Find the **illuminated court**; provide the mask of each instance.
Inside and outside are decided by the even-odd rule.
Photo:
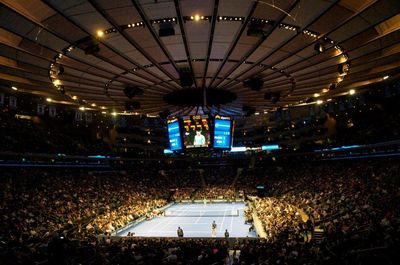
[[[184,233],[184,237],[224,237],[225,229],[227,229],[231,237],[256,237],[255,231],[249,232],[250,225],[245,224],[245,220],[244,213],[245,203],[209,203],[205,204],[197,203],[178,203],[173,205],[165,210],[167,216],[162,216],[151,219],[153,220],[144,221],[135,226],[120,231],[117,236],[125,236],[130,232],[139,237],[177,237],[177,228],[181,227]],[[211,224],[214,220],[217,224],[216,235],[212,234]]]

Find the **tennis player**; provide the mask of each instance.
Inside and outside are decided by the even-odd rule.
[[[215,221],[215,219],[212,224],[212,228],[211,235],[212,237],[216,237],[217,233],[217,225]]]

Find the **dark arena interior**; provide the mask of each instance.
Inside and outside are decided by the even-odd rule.
[[[393,265],[400,261],[400,0],[0,0],[0,265],[127,265],[192,264],[237,265],[296,264]]]

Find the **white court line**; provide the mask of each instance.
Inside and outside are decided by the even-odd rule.
[[[224,214],[221,225],[220,226],[219,232],[222,232],[223,227],[225,219],[225,214]]]
[[[208,231],[203,231],[195,230],[191,231],[193,230],[184,230],[184,232],[193,233],[202,233],[204,234],[206,232]],[[171,232],[177,232],[174,230],[163,230],[161,231],[154,231],[154,233],[163,233],[168,232],[166,233]]]
[[[194,224],[198,224],[198,222],[201,218],[201,216],[199,216],[196,220]]]
[[[233,219],[231,216],[230,228],[229,233],[232,233]],[[240,217],[240,212],[239,215]]]
[[[165,225],[161,227],[162,230],[160,231],[166,231],[162,229],[166,228],[165,227],[169,226],[174,218],[170,218],[172,219],[168,219],[170,220],[164,224]],[[184,208],[185,208],[184,204],[183,207]],[[182,210],[187,210],[185,209],[184,209]],[[184,228],[182,227],[181,227],[182,229]]]
[[[149,230],[150,233],[156,230],[154,230],[154,229],[164,223],[164,221],[163,223],[160,219],[160,222],[159,222],[153,226],[151,226],[151,228]],[[174,207],[174,205],[170,206],[172,207],[168,207],[170,208]],[[182,208],[180,206],[182,205],[178,205],[180,207],[178,208]],[[160,217],[155,217],[158,218]]]
[[[193,225],[199,225],[197,226],[203,225],[207,225],[207,226],[211,224],[209,222],[205,223],[197,223],[197,224],[192,222],[188,223],[184,223],[177,221],[175,222],[177,223],[171,222],[171,224],[178,224]]]
[[[183,216],[189,211],[196,211],[200,209],[209,210],[209,209],[214,210],[226,211],[234,209],[242,210],[245,207],[234,207],[238,205],[214,205],[210,204],[204,205],[195,205],[191,204],[187,205],[183,204],[177,204],[168,209],[183,211],[182,212],[182,216],[168,217],[169,220],[156,220],[160,222],[153,225],[151,224],[145,229],[138,233],[140,234],[145,233],[141,236],[162,236],[160,237],[170,236],[177,237],[175,228],[179,226],[183,228],[186,237],[191,234],[196,237],[199,236],[210,237],[209,232],[211,229],[211,224],[214,219],[220,226],[216,237],[221,237],[221,232],[225,231],[224,229],[229,228],[229,232],[232,233],[233,227],[233,223],[241,225],[241,221],[236,222],[236,217],[226,215],[218,216]],[[238,217],[243,218],[242,213]],[[161,215],[160,219],[165,218],[165,217]],[[230,221],[226,219],[230,217]]]

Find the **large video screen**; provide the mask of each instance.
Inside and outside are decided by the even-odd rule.
[[[177,119],[171,119],[167,121],[168,133],[170,146],[170,150],[174,151],[183,149],[182,148],[181,133],[179,122],[179,120]]]
[[[190,116],[183,116],[184,134],[184,145],[186,148],[209,147],[210,145],[210,136],[209,119],[208,115],[194,115]]]
[[[213,144],[214,148],[219,148],[230,149],[231,147],[232,126],[232,122],[231,117],[226,117],[218,115],[216,115],[214,121],[214,139]]]

